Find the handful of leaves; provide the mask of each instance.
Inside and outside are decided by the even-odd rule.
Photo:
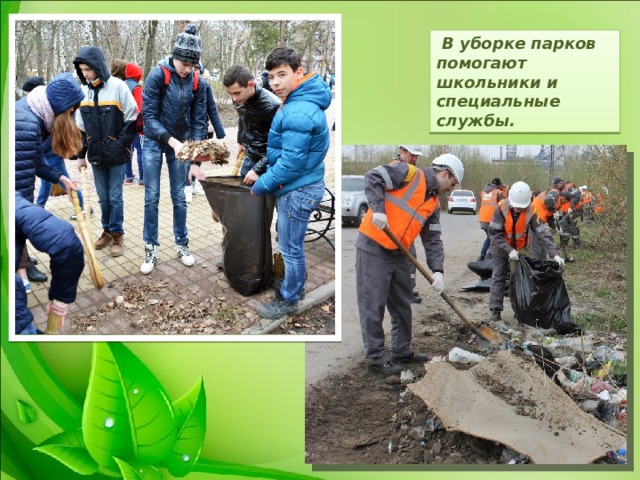
[[[230,152],[226,145],[219,143],[212,139],[208,140],[194,141],[187,140],[182,149],[177,157],[179,161],[183,162],[202,161],[202,162],[209,161],[218,165],[224,165],[228,164],[228,159],[230,155]]]

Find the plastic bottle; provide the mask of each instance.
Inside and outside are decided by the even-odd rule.
[[[594,356],[599,362],[604,363],[610,360],[615,359],[615,351],[611,348],[607,346],[601,345],[596,348],[593,354]]]
[[[448,357],[450,362],[465,363],[465,364],[472,363],[477,363],[483,361],[485,357],[462,349],[458,347],[455,347],[449,352]]]

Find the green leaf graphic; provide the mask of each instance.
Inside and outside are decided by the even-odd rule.
[[[177,440],[164,464],[173,476],[182,477],[190,473],[199,457],[204,440],[206,428],[206,396],[204,388],[204,380],[202,379],[185,395],[174,403],[173,407],[178,427],[178,436]]]
[[[120,343],[95,343],[94,347],[92,368],[84,406],[82,424],[85,443],[92,457],[102,466],[112,469],[117,466],[113,457],[124,458],[134,458],[142,463],[153,464],[165,460],[176,440],[176,423],[170,401],[164,389],[152,373],[133,353]]]
[[[62,463],[69,468],[79,474],[84,475],[91,475],[97,472],[99,466],[96,462],[90,455],[85,446],[82,435],[81,429],[61,433],[47,439],[34,449],[50,456]]]
[[[18,414],[19,418],[23,423],[27,424],[31,423],[35,421],[37,417],[37,412],[34,407],[29,404],[25,402],[20,400],[16,400],[18,410]]]
[[[147,465],[129,464],[118,458],[114,458],[115,461],[120,469],[120,471],[124,480],[163,480],[163,474],[155,468]]]

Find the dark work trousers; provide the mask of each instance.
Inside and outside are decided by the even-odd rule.
[[[416,287],[416,278],[417,268],[411,261],[407,259],[408,264],[409,263],[411,282],[412,291],[415,291]],[[413,257],[417,259],[416,249],[415,244],[412,243],[410,246],[409,251],[413,256]]]
[[[490,249],[493,256],[493,264],[492,281],[490,289],[489,307],[490,311],[496,309],[502,311],[507,278],[509,274],[509,259],[508,255],[503,249],[496,247],[495,248],[492,242]]]
[[[356,247],[356,269],[357,299],[362,333],[368,364],[379,364],[388,361],[389,357],[385,350],[385,335],[383,327],[383,320],[386,306],[391,318],[391,354],[398,356],[410,355],[411,351],[412,314],[411,309],[412,293],[409,263],[400,251],[392,251],[382,253],[380,257]]]

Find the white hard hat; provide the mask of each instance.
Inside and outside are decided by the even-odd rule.
[[[436,167],[445,168],[449,170],[454,176],[459,185],[461,184],[463,179],[464,173],[464,167],[460,159],[456,156],[452,154],[442,154],[434,159],[432,162],[432,166]]]
[[[588,190],[588,186],[586,185],[584,185],[580,187],[579,190],[583,191],[584,190]]]
[[[514,182],[509,191],[509,201],[511,205],[516,208],[524,208],[528,207],[531,202],[531,198],[532,192],[528,184],[522,181]]]
[[[399,145],[399,148],[403,148],[413,155],[418,156],[422,156],[423,154],[421,150],[415,146],[411,145]]]

